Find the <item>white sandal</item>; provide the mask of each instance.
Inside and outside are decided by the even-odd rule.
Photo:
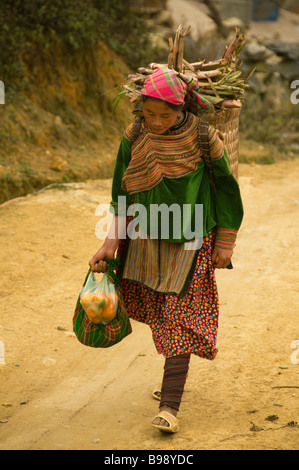
[[[179,428],[178,421],[176,417],[169,413],[165,411],[162,411],[155,417],[153,421],[158,418],[164,419],[169,425],[169,426],[154,424],[152,421],[152,426],[158,429],[163,432],[174,433],[178,432]]]
[[[156,400],[161,401],[161,386],[156,386],[152,394],[152,397]]]

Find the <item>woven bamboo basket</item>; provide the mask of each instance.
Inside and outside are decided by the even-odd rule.
[[[238,180],[239,146],[239,122],[241,107],[231,108],[222,107],[220,108],[215,108],[212,112],[203,114],[202,119],[206,121],[215,128],[220,130],[224,135],[224,142],[227,152],[229,164],[233,175]],[[173,68],[178,71],[184,71],[184,67],[195,70],[189,63],[184,60],[184,38],[189,32],[188,28],[184,33],[182,25],[180,25],[177,30],[174,42],[170,39],[170,50],[168,60],[168,67]],[[231,53],[232,54],[231,58],[232,62],[237,61],[236,50],[237,46],[242,44],[245,39],[243,35],[237,34],[235,41],[231,44],[236,48],[232,53],[229,46],[221,58],[224,59]],[[233,43],[237,41],[237,45]]]
[[[173,69],[195,78],[199,80],[199,85],[205,98],[209,100],[213,105],[214,109],[208,112],[202,112],[190,109],[194,113],[199,115],[201,119],[212,125],[215,129],[219,129],[224,135],[224,143],[226,147],[230,167],[232,172],[236,179],[238,179],[239,145],[239,121],[241,109],[241,102],[244,98],[244,90],[250,86],[246,83],[254,71],[244,81],[241,76],[242,73],[238,67],[239,60],[238,55],[244,44],[245,36],[238,31],[232,43],[227,47],[220,59],[212,62],[201,61],[189,64],[184,58],[184,38],[189,31],[190,26],[185,32],[180,24],[176,33],[174,41],[169,37],[170,50],[167,64],[160,64],[152,63],[146,68],[140,67],[137,74],[129,76],[129,86],[124,87],[127,91],[133,103],[142,88],[145,78],[157,68],[164,68]],[[224,80],[227,80],[224,93]],[[211,88],[207,92],[207,87]]]
[[[224,135],[224,142],[227,152],[229,164],[233,175],[238,180],[239,147],[239,120],[241,108],[224,108],[219,110],[215,110],[211,113],[205,114],[203,119],[208,122],[215,128],[220,130]]]

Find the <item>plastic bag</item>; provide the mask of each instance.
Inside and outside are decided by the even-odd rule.
[[[90,271],[86,283],[80,291],[80,302],[84,310],[90,321],[96,324],[107,324],[115,318],[118,307],[118,295],[116,291],[114,283],[110,281],[108,276],[104,274],[101,281],[97,281],[92,271]]]
[[[107,273],[108,279],[101,281],[107,286],[111,293],[114,287],[118,301],[118,305],[115,318],[106,324],[104,323],[97,324],[92,322],[88,317],[81,303],[81,293],[79,293],[73,317],[73,329],[76,336],[80,343],[86,346],[94,348],[108,348],[117,344],[132,333],[132,328],[123,298],[119,287],[120,282],[114,270],[118,269],[120,265],[120,258],[118,257],[113,260],[106,260],[107,264]],[[101,284],[95,280],[94,276],[90,275],[91,271],[90,269],[84,281],[83,287],[79,292],[88,292],[95,293]],[[89,282],[87,288],[87,280]]]

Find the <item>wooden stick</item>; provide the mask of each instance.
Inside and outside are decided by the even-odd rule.
[[[183,63],[184,43],[184,37],[182,33],[183,28],[181,24],[176,33],[174,44],[174,69],[179,72],[181,72],[183,67]]]
[[[196,69],[194,68],[192,64],[188,63],[184,58],[183,60],[183,64],[189,69],[193,72],[196,73]]]
[[[173,40],[170,36],[169,41],[169,49],[168,64],[168,68],[171,69],[173,68],[174,58],[173,56],[174,52],[174,45]]]
[[[215,70],[214,70],[203,72],[196,72],[195,76],[198,78],[203,79],[207,78],[208,77],[215,77],[221,75],[222,75],[222,71],[218,69]]]
[[[222,58],[226,59],[227,58],[233,54],[242,44],[245,38],[246,37],[242,34],[241,34],[238,32],[236,36],[228,47],[227,47],[225,52],[223,53]]]
[[[191,29],[191,25],[188,26],[188,27],[182,34],[183,37],[189,34],[189,33]]]
[[[201,67],[205,63],[204,59],[203,61],[191,63],[192,67],[196,69]]]
[[[245,37],[237,29],[235,37],[229,46],[228,46],[220,59],[207,62],[203,60],[191,63],[184,59],[184,37],[188,34],[190,27],[186,31],[181,24],[176,31],[174,41],[170,36],[169,41],[169,52],[167,64],[152,63],[145,67],[138,68],[138,73],[129,75],[128,78],[128,87],[124,86],[131,101],[136,101],[136,98],[140,96],[145,80],[156,70],[160,68],[167,68],[185,73],[189,76],[196,79],[201,93],[217,106],[220,103],[226,99],[229,106],[235,103],[231,100],[244,100],[244,91],[249,85],[245,82],[249,80],[249,76],[246,81],[241,78],[241,74],[238,56],[243,46]]]
[[[203,63],[200,67],[199,66],[200,70],[212,69],[216,67],[223,66],[227,65],[228,62],[226,58],[222,58],[220,59],[215,61],[211,61],[206,63]],[[192,65],[194,65],[193,63]]]
[[[168,64],[150,63],[152,64],[149,64],[148,68],[154,70],[160,68],[168,68]]]
[[[210,77],[208,76],[207,78],[210,85],[214,93],[217,98],[220,98],[220,96],[219,96],[215,87]]]
[[[173,69],[179,72],[183,70],[184,41],[184,37],[188,34],[190,30],[190,26],[183,32],[183,26],[180,24],[176,32],[174,42],[171,37],[169,40],[170,48],[170,52],[168,58],[168,68]]]
[[[198,81],[197,83],[200,88],[210,87],[210,83],[207,81],[208,82],[204,82]],[[214,85],[218,85],[218,82],[213,82]]]

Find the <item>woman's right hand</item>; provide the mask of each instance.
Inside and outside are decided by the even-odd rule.
[[[107,263],[103,260],[108,259],[114,259],[115,255],[115,248],[107,246],[104,244],[93,257],[89,263],[90,266],[93,272],[103,273],[106,272],[107,268]]]

